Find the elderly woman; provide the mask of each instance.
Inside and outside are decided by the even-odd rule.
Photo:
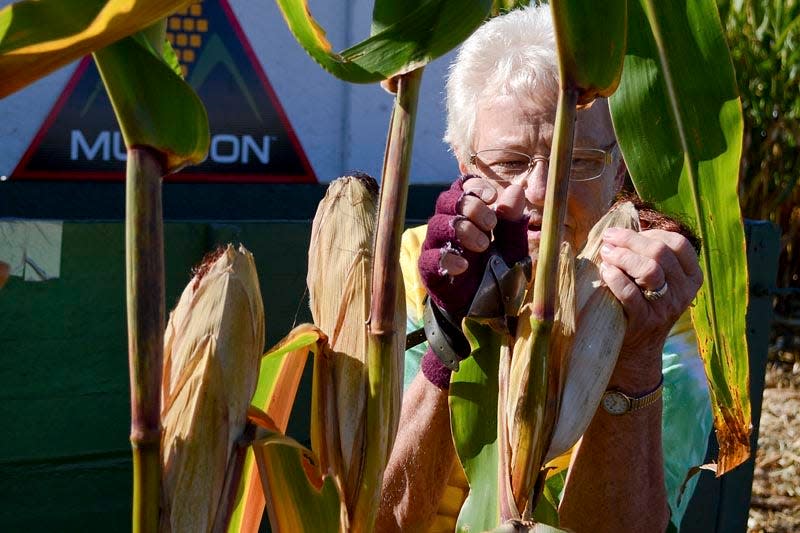
[[[678,526],[693,486],[683,496],[684,506],[677,505],[679,487],[689,468],[702,462],[711,421],[707,390],[691,327],[683,315],[703,281],[693,246],[681,234],[660,230],[637,232],[615,229],[604,233],[601,276],[628,315],[628,329],[608,388],[631,398],[631,408],[618,408],[610,395],[598,410],[570,461],[569,473],[559,510],[561,526],[580,531],[664,531],[670,518]],[[433,303],[459,321],[468,308],[482,277],[491,244],[510,264],[528,254],[535,259],[538,250],[550,148],[552,143],[558,90],[558,77],[550,10],[531,7],[490,20],[465,42],[451,69],[447,85],[447,140],[456,156],[462,176],[440,198],[428,225],[404,234],[403,264],[419,268],[404,268],[410,321],[421,321],[421,297],[426,291]],[[465,494],[462,470],[456,458],[449,427],[448,394],[450,371],[430,348],[419,363],[419,355],[406,353],[407,385],[396,444],[386,474],[377,531],[451,529]],[[598,100],[589,108],[578,112],[564,236],[576,250],[584,246],[590,229],[608,209],[623,182],[626,169],[615,139],[606,100]]]

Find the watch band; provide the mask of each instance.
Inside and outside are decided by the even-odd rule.
[[[659,383],[653,391],[638,398],[629,397],[631,403],[629,411],[634,411],[648,406],[654,403],[661,398],[663,387],[663,374]]]
[[[604,393],[601,403],[606,411],[613,415],[620,415],[645,408],[655,403],[661,398],[663,389],[663,374],[659,383],[655,389],[645,395],[638,397],[632,397],[616,389],[610,389]],[[626,408],[620,408],[619,402],[614,400],[621,400],[626,404]]]

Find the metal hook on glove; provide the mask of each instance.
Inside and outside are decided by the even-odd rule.
[[[488,322],[495,328],[509,332],[513,330],[523,302],[526,287],[532,276],[532,262],[528,255],[510,268],[494,249],[490,254],[482,280],[471,303],[466,316]],[[460,360],[469,356],[470,350],[469,344],[461,329],[461,322],[427,298],[423,317],[424,327],[408,334],[406,344],[406,349],[412,348],[427,339],[431,348],[445,366],[453,370],[458,370]]]

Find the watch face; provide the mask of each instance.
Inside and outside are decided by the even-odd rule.
[[[618,415],[626,413],[630,408],[630,400],[624,395],[616,391],[607,391],[602,398],[602,404],[605,410],[611,414]]]

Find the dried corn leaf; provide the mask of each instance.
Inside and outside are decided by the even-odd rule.
[[[265,428],[276,433],[285,433],[309,353],[319,353],[328,340],[319,329],[310,324],[301,324],[293,329],[290,333],[265,353],[260,362],[258,381],[248,413],[248,420],[261,428]],[[242,467],[242,473],[234,500],[234,507],[230,514],[227,526],[227,533],[254,533],[258,531],[262,520],[265,504],[274,505],[274,501],[265,501],[265,495],[256,461],[254,447],[250,446],[247,451]]]
[[[255,386],[259,359],[264,343],[264,315],[261,295],[252,255],[242,247],[237,251],[231,245],[206,259],[184,291],[170,318],[165,335],[165,351],[162,387],[162,466],[164,511],[162,515],[162,531],[209,531],[213,525],[231,453],[245,426],[247,411]]]

